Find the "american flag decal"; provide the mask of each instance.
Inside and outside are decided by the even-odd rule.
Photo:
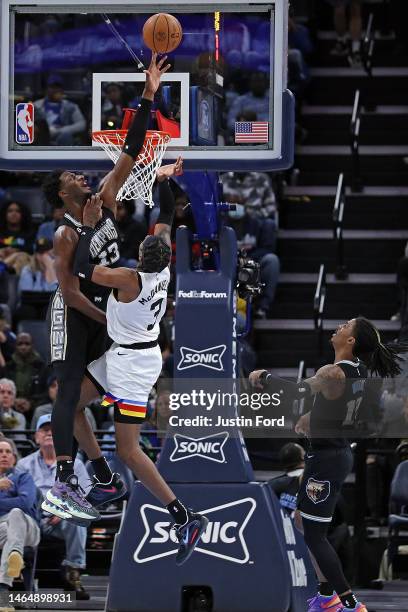
[[[253,122],[235,122],[235,143],[267,143],[269,139],[269,122],[265,121],[257,121]]]

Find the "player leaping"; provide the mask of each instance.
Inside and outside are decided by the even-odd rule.
[[[48,315],[50,330],[51,361],[58,380],[58,395],[54,406],[52,420],[53,437],[57,456],[56,482],[52,490],[54,501],[60,503],[71,518],[88,521],[100,516],[83,495],[73,471],[73,436],[75,411],[81,395],[81,402],[87,403],[97,392],[91,381],[81,387],[87,364],[101,356],[107,348],[106,321],[105,311],[109,289],[74,277],[72,270],[74,255],[83,223],[83,209],[92,191],[83,176],[69,171],[58,170],[51,173],[44,182],[44,191],[51,204],[57,207],[64,207],[66,211],[61,225],[56,232],[54,240],[55,265],[59,286],[51,302]],[[92,231],[88,256],[94,264],[98,264],[107,270],[118,265],[119,255],[119,236],[115,220],[116,214],[116,197],[119,190],[126,181],[143,146],[153,100],[160,83],[161,75],[171,67],[165,64],[166,56],[157,62],[157,54],[153,53],[150,65],[146,71],[146,82],[137,114],[128,132],[123,150],[117,163],[104,182],[100,195],[103,201],[100,218]],[[108,483],[112,499],[123,494],[124,486],[118,475],[113,475],[102,455],[92,462],[98,482]],[[85,419],[83,427],[90,427]],[[92,494],[97,494],[96,486]]]
[[[175,562],[179,565],[187,560],[193,551],[208,523],[206,518],[187,509],[176,497],[159,473],[155,465],[139,446],[140,427],[145,418],[149,394],[162,369],[161,351],[158,345],[159,323],[166,310],[168,285],[170,278],[171,239],[170,233],[174,215],[175,201],[167,179],[159,183],[160,199],[160,213],[152,236],[146,236],[140,247],[138,269],[120,268],[112,269],[89,263],[89,251],[94,230],[101,215],[101,201],[97,195],[92,197],[84,208],[82,229],[75,257],[74,270],[79,277],[105,287],[113,288],[107,303],[107,322],[108,332],[114,343],[106,353],[88,366],[88,372],[110,403],[114,405],[114,416],[117,450],[118,454],[138,478],[167,508],[174,520],[179,547]],[[87,441],[80,441],[82,447]],[[93,452],[92,447],[85,451]]]

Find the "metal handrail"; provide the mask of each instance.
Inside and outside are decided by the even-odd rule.
[[[375,46],[375,32],[373,28],[374,14],[370,13],[367,24],[365,35],[362,42],[362,56],[363,66],[367,74],[370,78],[372,77],[373,59],[374,50]]]
[[[299,417],[304,413],[304,409],[305,399],[303,398],[294,402],[293,411],[294,414]],[[299,383],[306,378],[306,365],[304,359],[299,362],[298,368],[297,379],[297,383]]]
[[[343,173],[340,173],[337,186],[335,201],[333,209],[333,236],[336,248],[336,264],[335,275],[338,280],[345,280],[348,276],[347,269],[344,260],[343,224],[344,211],[345,205],[345,182]]]
[[[356,90],[354,100],[352,114],[350,122],[350,146],[352,158],[352,175],[351,188],[353,192],[361,192],[363,188],[360,167],[359,142],[360,140],[361,114],[361,109],[360,90]]]
[[[323,322],[325,302],[326,292],[326,276],[324,263],[320,265],[318,280],[314,296],[313,305],[315,330],[317,335],[317,345],[319,360],[323,352]]]

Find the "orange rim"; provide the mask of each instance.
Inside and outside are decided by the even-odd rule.
[[[107,143],[114,145],[121,146],[127,135],[128,130],[118,129],[116,130],[101,130],[92,132],[92,139],[99,143],[102,138],[106,144]],[[146,133],[145,142],[150,141],[151,145],[156,146],[159,141],[167,137],[170,139],[170,135],[167,132],[155,130],[147,130]]]

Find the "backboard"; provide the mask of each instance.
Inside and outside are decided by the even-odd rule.
[[[294,98],[286,88],[287,26],[288,0],[254,0],[250,3],[240,0],[221,0],[217,4],[195,0],[176,2],[120,0],[110,5],[103,0],[91,0],[87,3],[79,0],[2,0],[1,4],[0,169],[45,170],[61,166],[79,170],[109,169],[111,165],[100,148],[92,144],[91,131],[121,127],[123,107],[136,108],[142,92],[144,79],[143,68],[149,64],[150,52],[145,46],[141,35],[144,22],[155,12],[170,12],[178,18],[183,28],[183,39],[178,49],[169,55],[172,68],[164,77],[154,104],[150,128],[170,131],[172,138],[165,157],[170,160],[183,155],[186,169],[233,170],[271,170],[289,167],[293,159]]]

